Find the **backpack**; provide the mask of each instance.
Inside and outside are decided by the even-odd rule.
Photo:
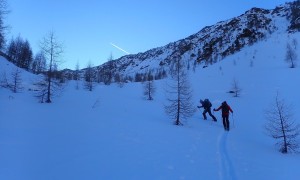
[[[222,114],[228,114],[229,112],[229,108],[227,104],[228,103],[224,103],[223,105],[222,103]]]
[[[207,99],[205,99],[204,103],[205,101],[205,107],[207,108],[211,108],[212,106],[211,102]]]

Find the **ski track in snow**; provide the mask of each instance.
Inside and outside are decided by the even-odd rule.
[[[227,137],[229,132],[223,131],[225,132],[220,133],[220,134],[218,138],[218,150],[220,170],[219,175],[219,179],[222,180],[235,180],[237,179],[235,173],[234,166],[233,166],[230,158],[227,151]]]

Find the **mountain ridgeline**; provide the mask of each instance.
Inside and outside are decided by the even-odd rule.
[[[170,43],[165,46],[152,49],[142,53],[124,56],[118,59],[109,61],[99,66],[93,68],[97,81],[102,82],[107,82],[130,81],[143,81],[151,72],[154,79],[159,79],[164,78],[167,74],[170,66],[176,58],[182,59],[185,63],[187,67],[193,69],[200,65],[205,66],[215,63],[239,51],[246,46],[250,46],[259,41],[267,39],[273,33],[279,31],[284,31],[289,33],[300,32],[300,0],[296,1],[287,3],[283,5],[279,6],[272,10],[268,10],[259,8],[252,8],[241,15],[228,20],[219,22],[214,25],[205,27],[198,32],[186,38]],[[70,78],[75,71],[65,70],[65,72]],[[83,74],[87,69],[82,69],[79,73]]]

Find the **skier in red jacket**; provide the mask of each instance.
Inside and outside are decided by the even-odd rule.
[[[229,131],[229,110],[232,114],[233,112],[233,111],[229,105],[228,105],[226,101],[224,101],[219,108],[215,109],[212,110],[216,111],[220,111],[218,110],[222,109],[222,111],[223,125],[225,130]]]

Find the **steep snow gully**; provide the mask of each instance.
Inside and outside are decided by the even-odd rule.
[[[229,132],[223,131],[225,132],[221,132],[218,137],[218,156],[220,169],[219,174],[219,179],[222,180],[235,180],[237,179],[235,173],[234,167],[232,163],[229,155],[227,151],[227,144],[228,134]]]

